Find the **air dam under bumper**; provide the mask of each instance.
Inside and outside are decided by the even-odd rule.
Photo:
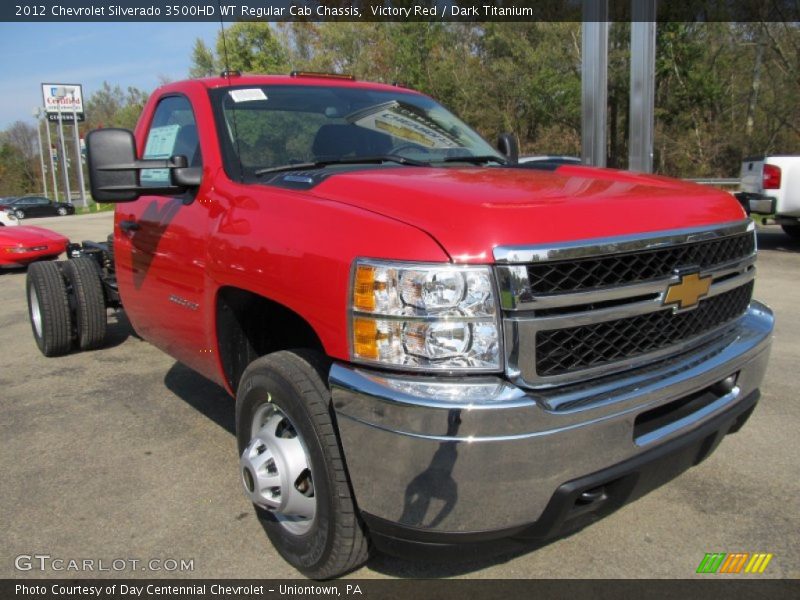
[[[551,537],[555,519],[564,530],[567,509],[598,516],[664,482],[638,473],[648,465],[661,473],[672,462],[677,473],[707,456],[724,434],[739,428],[756,403],[770,348],[773,319],[770,309],[754,301],[744,316],[716,340],[677,357],[625,373],[550,390],[524,390],[499,377],[426,377],[397,375],[336,364],[331,368],[330,381],[340,435],[358,506],[375,532],[396,538],[433,543],[471,542],[528,532],[535,537]],[[622,476],[635,472],[642,485],[633,493],[636,482]]]

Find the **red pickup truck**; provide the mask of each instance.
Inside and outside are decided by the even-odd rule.
[[[365,562],[371,547],[398,554],[475,547],[498,540],[543,540],[579,529],[703,460],[725,435],[740,429],[756,405],[769,351],[773,319],[770,309],[752,300],[756,253],[755,230],[736,200],[725,193],[662,177],[571,165],[525,168],[516,164],[514,144],[502,136],[499,152],[433,99],[409,89],[326,75],[252,76],[225,73],[222,77],[172,83],[153,92],[134,133],[118,129],[97,130],[87,136],[91,186],[96,201],[117,203],[113,240],[70,246],[68,261],[33,265],[28,276],[28,297],[35,339],[46,356],[103,345],[107,309],[123,307],[138,335],[227,389],[235,397],[240,481],[278,552],[303,573],[316,579],[337,576]]]

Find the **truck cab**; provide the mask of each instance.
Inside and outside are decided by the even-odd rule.
[[[240,481],[277,550],[304,574],[317,578],[338,576],[366,561],[370,547],[399,554],[443,550],[510,539],[545,540],[579,529],[704,459],[726,435],[740,429],[755,407],[768,358],[773,320],[770,309],[752,299],[756,253],[754,226],[736,201],[724,193],[667,178],[574,165],[519,168],[512,152],[501,153],[433,99],[409,89],[328,75],[246,76],[228,73],[218,78],[171,83],[152,94],[134,133],[116,129],[92,131],[87,140],[92,193],[96,201],[117,202],[112,252],[94,253],[106,295],[123,307],[137,334],[227,389],[235,397]],[[88,322],[78,300],[62,318]],[[32,320],[48,323],[37,299],[31,310]],[[30,298],[51,293],[35,280]],[[54,354],[72,349],[66,335]]]

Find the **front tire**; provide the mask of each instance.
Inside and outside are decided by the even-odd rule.
[[[241,379],[237,394],[236,409],[237,436],[243,485],[269,538],[282,557],[309,578],[322,579],[338,576],[362,564],[368,557],[368,541],[354,501],[332,417],[330,394],[325,383],[328,364],[320,354],[308,351],[281,351],[257,359],[248,366]]]
[[[72,341],[72,323],[66,285],[58,264],[54,262],[39,262],[31,264],[28,268],[26,287],[29,315],[35,340],[42,354],[49,357],[62,355],[71,351]]]
[[[14,216],[19,220],[23,220],[26,216],[25,212],[22,210],[18,209],[14,211]]]
[[[100,277],[100,270],[94,259],[87,257],[78,257],[64,262],[64,275],[71,286],[75,299],[75,326],[77,335],[78,347],[82,350],[91,350],[101,347],[105,341],[107,325],[107,316],[104,293]]]

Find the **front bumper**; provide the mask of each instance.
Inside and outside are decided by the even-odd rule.
[[[619,482],[625,473],[638,472],[642,464],[659,464],[658,472],[680,471],[704,458],[724,434],[741,426],[754,405],[767,363],[773,325],[772,312],[754,301],[746,314],[716,340],[682,355],[625,373],[550,390],[524,390],[499,377],[450,378],[391,375],[335,363],[329,378],[343,448],[357,503],[369,526],[378,532],[396,538],[435,543],[468,542],[520,534],[547,538],[580,521],[565,513],[566,507],[596,517],[653,487]],[[735,386],[725,379],[735,374]]]

